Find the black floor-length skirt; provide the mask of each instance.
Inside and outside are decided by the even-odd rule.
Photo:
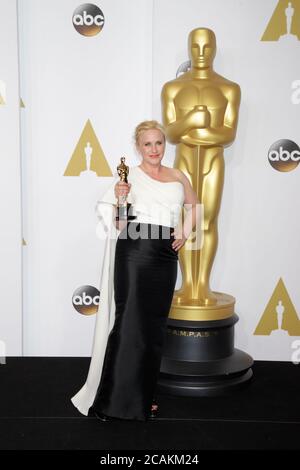
[[[119,235],[116,246],[114,273],[114,287],[116,311],[114,325],[109,335],[104,360],[101,378],[92,409],[110,416],[124,419],[147,420],[151,407],[152,399],[155,395],[156,386],[159,373],[163,347],[166,336],[168,316],[176,283],[178,254],[172,247],[174,236],[170,234],[174,229],[165,226],[133,222],[129,222]]]

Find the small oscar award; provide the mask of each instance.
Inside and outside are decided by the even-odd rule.
[[[131,204],[127,202],[127,197],[126,195],[122,195],[118,197],[117,205],[116,220],[132,220],[136,218],[136,216],[132,215],[132,210],[133,208]],[[117,166],[117,170],[118,174],[120,177],[120,181],[123,182],[128,183],[127,177],[129,173],[129,168],[125,163],[125,157],[123,157],[119,160],[121,160],[121,164]]]

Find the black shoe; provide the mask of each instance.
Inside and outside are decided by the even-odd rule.
[[[94,415],[97,419],[98,419],[102,421],[109,421],[110,419],[110,417],[100,412],[96,412],[95,410]]]

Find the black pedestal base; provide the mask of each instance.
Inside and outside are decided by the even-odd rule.
[[[227,319],[216,321],[195,322],[169,319],[167,333],[157,386],[157,392],[180,396],[211,396],[222,395],[229,391],[239,388],[247,383],[253,375],[251,368],[253,364],[253,358],[244,352],[234,348],[234,325],[238,320],[237,314]]]

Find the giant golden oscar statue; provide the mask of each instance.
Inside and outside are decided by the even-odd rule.
[[[210,286],[210,275],[218,243],[217,221],[222,195],[224,176],[224,147],[229,145],[235,140],[241,96],[240,86],[213,71],[213,62],[216,52],[216,39],[213,31],[206,28],[197,28],[190,32],[188,41],[191,69],[164,85],[162,91],[162,110],[163,122],[169,142],[176,145],[176,156],[174,166],[184,172],[190,180],[204,211],[202,248],[194,249],[189,239],[179,253],[179,257],[182,274],[182,288],[175,293],[169,317],[169,326],[172,330],[167,344],[168,354],[163,360],[161,369],[165,374],[163,388],[181,394],[197,395],[226,388],[221,378],[222,374],[236,376],[240,372],[240,379],[231,381],[231,385],[247,381],[252,376],[251,366],[252,358],[241,351],[233,349],[233,326],[238,319],[234,312],[235,299],[231,295],[211,291]],[[184,386],[184,381],[180,381],[180,374],[189,375],[189,361],[193,363],[194,386]],[[177,385],[167,379],[167,374],[177,375]],[[185,368],[182,362],[184,356],[187,361]],[[181,366],[176,368],[175,363],[181,362]],[[205,386],[211,377],[211,385]],[[193,338],[193,343],[189,342],[188,338]],[[180,343],[176,343],[176,334]],[[197,374],[199,381],[195,381]],[[210,367],[206,361],[210,361]]]

